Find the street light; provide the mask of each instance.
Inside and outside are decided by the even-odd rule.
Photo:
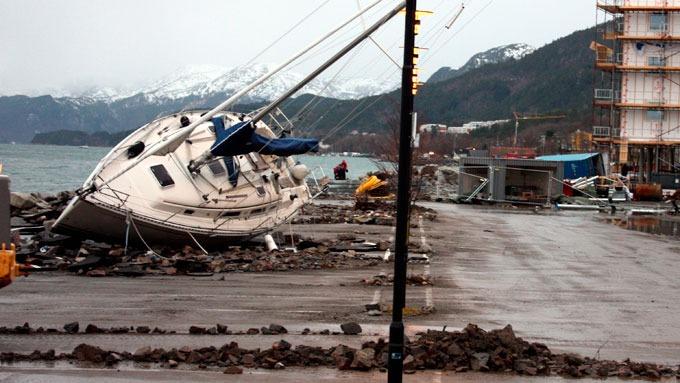
[[[410,207],[412,138],[414,96],[417,91],[417,71],[413,70],[417,63],[418,55],[415,45],[415,36],[420,28],[420,22],[416,13],[417,0],[406,0],[405,13],[404,53],[402,71],[401,105],[399,155],[399,165],[397,203],[397,219],[395,237],[394,277],[392,321],[389,332],[388,361],[388,383],[401,383],[403,378],[404,340],[403,310],[405,305],[406,283],[406,273],[408,257],[408,238]]]

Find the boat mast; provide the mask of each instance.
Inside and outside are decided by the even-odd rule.
[[[358,36],[320,66],[274,101],[259,111],[252,118],[249,122],[254,129],[255,124],[283,102],[294,94],[323,72],[367,38],[402,10],[406,4],[406,1],[402,1],[388,13]],[[188,166],[190,172],[194,172],[202,166],[214,158],[209,149],[193,161]]]
[[[398,5],[382,18],[372,25],[348,44],[340,51],[315,70],[277,99],[261,110],[252,118],[252,122],[256,123],[287,99],[298,91],[348,53],[372,34],[402,10],[406,4],[406,1],[402,1]]]
[[[151,146],[131,163],[97,187],[105,186],[125,173],[147,158],[160,153],[174,144],[186,139],[193,131],[197,127],[201,124],[210,120],[213,116],[232,105],[239,99],[299,58],[349,24],[380,3],[383,0],[376,0],[365,8],[359,11],[350,18],[294,55],[274,69],[259,78],[208,112],[185,128],[176,131],[164,137],[159,141]],[[94,182],[85,189],[95,190]]]

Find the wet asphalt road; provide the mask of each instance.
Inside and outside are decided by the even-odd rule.
[[[410,271],[431,273],[435,279],[435,287],[409,287],[406,306],[416,308],[432,304],[437,311],[430,315],[407,318],[407,331],[411,334],[428,327],[457,329],[473,322],[487,329],[512,324],[516,332],[526,339],[545,343],[555,351],[572,351],[603,358],[644,360],[672,364],[680,363],[680,327],[678,323],[680,287],[677,260],[680,255],[680,240],[629,231],[594,220],[593,213],[530,213],[455,205],[429,204],[440,212],[438,221],[412,230],[411,241],[433,246],[434,254],[429,265],[412,265]],[[362,305],[378,300],[385,304],[391,303],[391,287],[365,287],[357,282],[381,271],[391,272],[392,263],[382,263],[369,269],[247,274],[228,274],[206,277],[84,278],[61,273],[35,274],[0,291],[0,325],[16,325],[28,322],[35,327],[59,327],[76,319],[83,327],[90,322],[102,327],[143,325],[178,331],[177,335],[160,336],[144,335],[12,336],[0,335],[0,351],[30,352],[35,349],[69,352],[82,341],[108,349],[133,351],[143,345],[170,347],[217,345],[234,340],[247,347],[268,347],[278,338],[270,336],[190,336],[185,333],[190,325],[209,326],[222,322],[235,331],[277,323],[284,325],[292,333],[283,337],[292,343],[328,346],[339,344],[358,345],[369,336],[387,334],[389,316],[368,317]],[[0,366],[0,381],[75,381],[93,378],[104,381],[226,380],[224,375],[211,372],[176,372],[148,370],[79,370],[67,365],[49,368],[30,366]],[[328,369],[279,372],[251,371],[240,377],[229,377],[228,381],[385,381],[384,373],[342,373]],[[341,232],[355,232],[369,240],[388,239],[393,229],[387,227],[348,225],[297,225],[295,232],[330,238]],[[525,379],[501,376],[451,375],[432,372],[412,375],[406,381],[496,381],[511,382]],[[298,335],[303,329],[339,331],[338,323],[355,319],[364,327],[364,337]]]

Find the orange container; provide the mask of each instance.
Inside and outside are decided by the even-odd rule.
[[[661,201],[663,197],[662,189],[660,184],[636,184],[634,190],[634,199],[638,201]]]
[[[3,243],[0,252],[0,288],[4,287],[12,283],[12,282],[16,277],[21,275],[20,266],[16,264],[16,256],[14,243],[10,245],[10,250],[6,249],[6,245]]]

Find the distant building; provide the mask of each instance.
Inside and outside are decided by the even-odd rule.
[[[420,126],[420,133],[424,132],[446,134],[468,134],[472,131],[479,128],[488,127],[492,127],[492,126],[510,122],[510,120],[493,120],[491,121],[475,121],[466,123],[461,126],[447,126],[443,124],[424,124]]]
[[[596,0],[598,19],[598,41],[591,44],[591,49],[596,52],[596,67],[601,71],[596,77],[594,93],[594,103],[593,141],[601,151],[607,151],[618,166],[627,164],[638,171],[638,175],[647,182],[652,181],[654,173],[670,172],[680,166],[680,0]]]

